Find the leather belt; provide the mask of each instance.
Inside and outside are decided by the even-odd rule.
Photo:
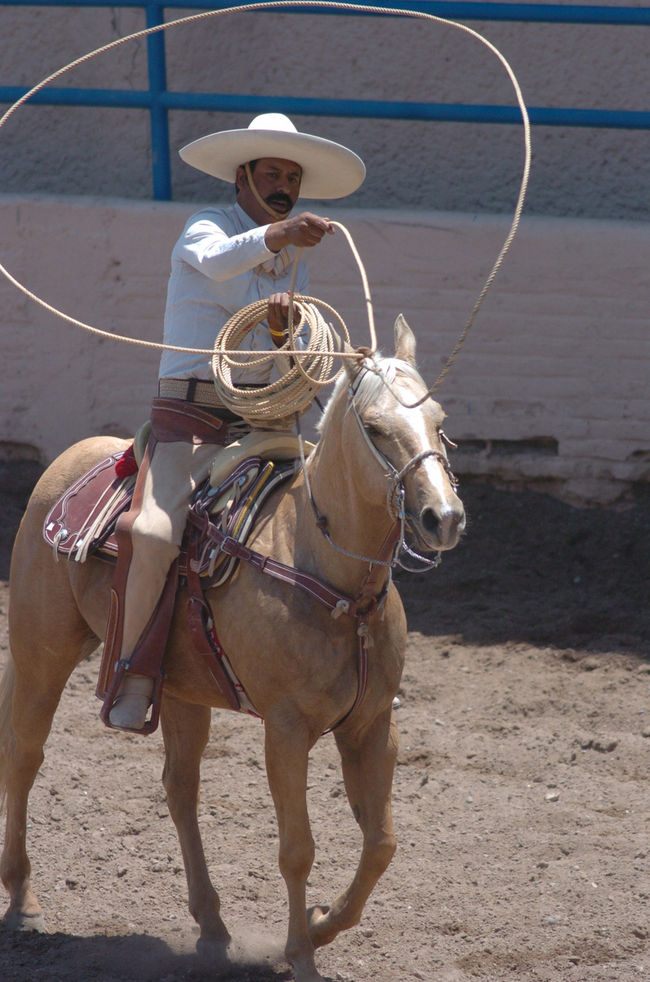
[[[221,408],[225,408],[218,395],[212,382],[191,378],[184,379],[178,378],[163,378],[159,380],[158,391],[159,396],[163,398],[175,398],[200,405]]]

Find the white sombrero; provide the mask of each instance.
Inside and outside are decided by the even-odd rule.
[[[182,159],[191,166],[212,176],[230,183],[235,183],[237,168],[247,162],[264,157],[272,157],[290,160],[300,165],[303,171],[299,197],[323,199],[341,198],[355,191],[364,180],[366,171],[363,161],[353,152],[340,144],[312,135],[299,132],[289,118],[280,113],[267,113],[255,117],[246,129],[228,130],[206,135],[181,148],[179,152]]]

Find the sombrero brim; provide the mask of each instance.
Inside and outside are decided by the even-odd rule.
[[[309,134],[259,129],[239,129],[208,134],[183,147],[179,152],[182,159],[192,167],[226,182],[235,183],[237,167],[253,159],[272,157],[290,160],[300,165],[303,171],[300,192],[300,198],[335,199],[351,194],[362,184],[366,172],[364,163],[354,152],[335,142]]]

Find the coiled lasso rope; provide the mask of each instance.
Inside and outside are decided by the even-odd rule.
[[[254,352],[242,348],[241,343],[248,333],[268,317],[268,301],[262,300],[248,305],[228,320],[219,333],[213,350],[212,369],[216,389],[222,402],[233,412],[253,423],[263,420],[276,419],[276,425],[285,425],[287,417],[300,414],[309,407],[319,389],[331,383],[341,371],[341,365],[335,366],[336,356],[360,359],[359,352],[344,349],[344,344],[350,345],[350,337],[346,324],[336,310],[322,300],[294,294],[294,285],[302,247],[295,255],[289,291],[288,339],[282,347],[274,351]],[[233,383],[231,368],[239,366],[265,365],[282,355],[288,366],[279,379],[269,385],[250,389],[238,387]],[[372,351],[376,350],[376,336],[371,295],[364,265],[348,230],[340,222],[332,221],[331,225],[341,230],[346,238],[357,264],[364,289]],[[296,338],[306,332],[310,343],[296,348]],[[323,317],[323,311],[329,314],[338,325],[340,333]],[[299,321],[294,325],[294,317],[297,312]]]
[[[273,419],[280,425],[286,418],[298,415],[308,408],[320,388],[329,384],[339,373],[341,367],[335,356],[342,352],[341,337],[324,318],[319,308],[323,308],[337,320],[346,343],[350,340],[346,325],[335,310],[317,299],[293,294],[291,303],[299,318],[295,327],[293,344],[291,339],[277,351],[256,352],[257,357],[239,347],[247,333],[268,317],[268,302],[263,300],[251,304],[241,310],[224,325],[217,338],[213,352],[212,369],[217,393],[225,406],[251,423]],[[249,388],[237,387],[232,380],[232,367],[244,365],[248,367],[267,364],[279,355],[290,361],[278,380],[264,386]],[[295,348],[295,335],[308,330],[309,346],[305,349]]]
[[[101,54],[106,53],[121,45],[173,27],[205,20],[210,17],[261,10],[271,11],[280,7],[328,8],[421,19],[455,28],[475,38],[492,52],[502,64],[512,84],[521,114],[524,130],[524,165],[512,223],[502,247],[466,323],[457,343],[439,377],[423,398],[413,405],[418,405],[435,392],[445,378],[467,337],[482,303],[509,249],[518,227],[528,186],[531,159],[530,122],[520,86],[513,70],[503,54],[481,34],[464,24],[418,10],[380,7],[369,4],[342,2],[335,0],[261,0],[261,2],[205,11],[140,30],[102,46],[76,59],[45,78],[12,104],[0,119],[0,130],[20,107],[34,95],[67,72]],[[188,348],[128,337],[94,327],[61,311],[30,290],[15,277],[0,262],[0,273],[14,286],[35,303],[66,322],[101,337],[148,348],[213,355],[214,349]],[[376,341],[372,319],[372,306],[367,293],[369,324],[371,338],[370,353],[376,351]],[[332,349],[327,354],[334,358],[358,357],[358,353]],[[246,355],[260,356],[258,351],[235,351],[223,348],[220,355]],[[293,352],[284,348],[265,353],[265,357],[282,358]],[[323,354],[308,348],[296,352],[295,364],[299,365],[297,355]],[[307,374],[298,366],[298,373]]]

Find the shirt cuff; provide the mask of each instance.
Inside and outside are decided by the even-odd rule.
[[[266,244],[265,238],[266,232],[270,226],[271,222],[263,226],[259,226],[256,231],[261,232],[261,244],[267,253],[267,257],[273,257],[279,255],[282,250],[281,249],[276,252],[270,250]]]

